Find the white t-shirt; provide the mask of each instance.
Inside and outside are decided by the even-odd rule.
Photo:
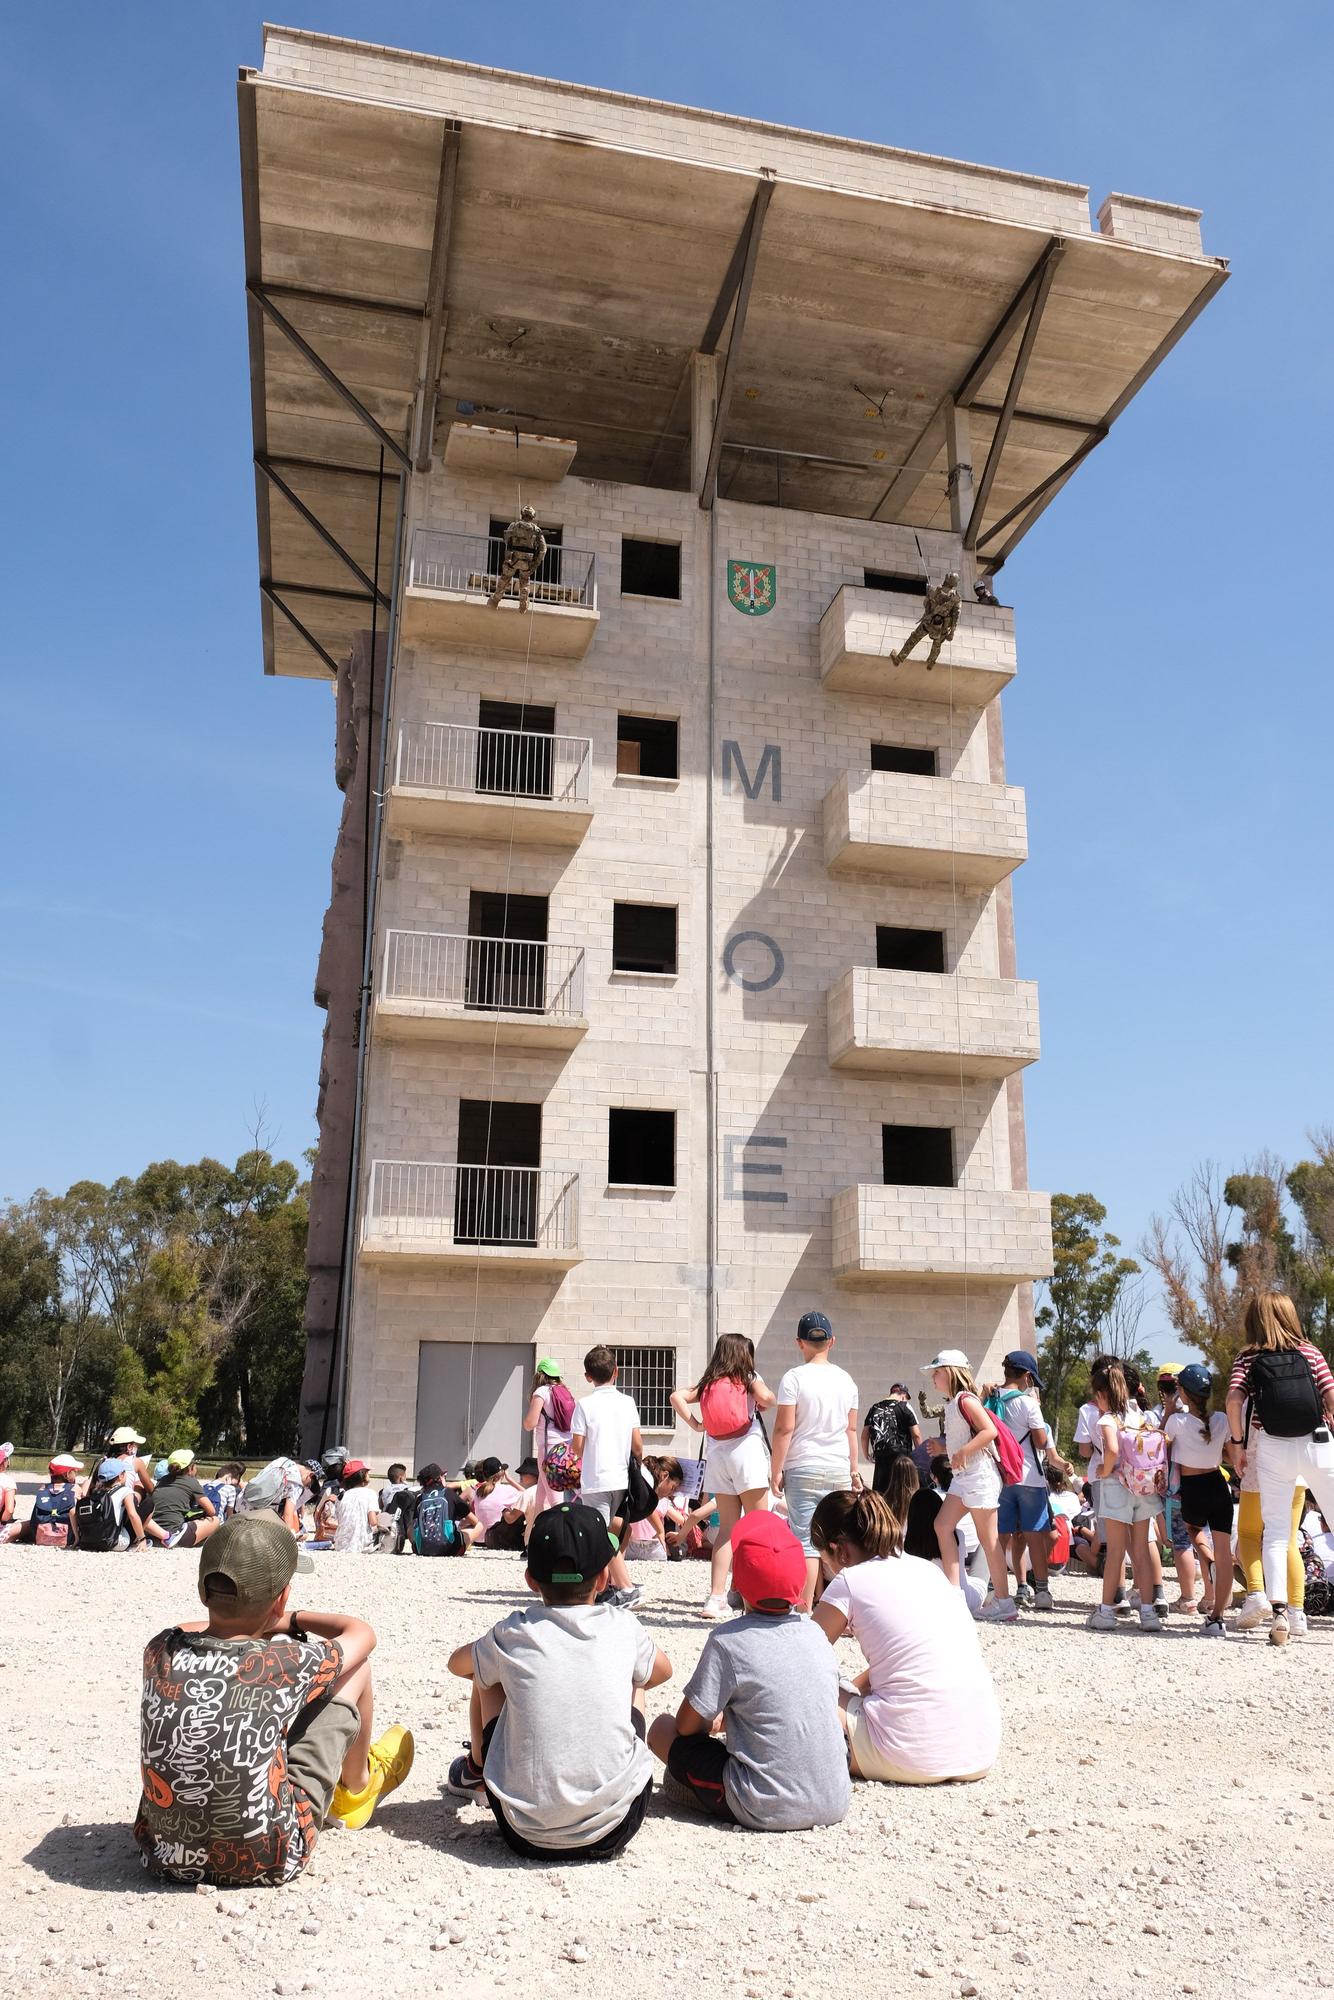
[[[1229,1420],[1222,1411],[1214,1411],[1209,1418],[1209,1439],[1207,1443],[1202,1433],[1200,1420],[1190,1412],[1177,1411],[1168,1418],[1164,1434],[1171,1450],[1174,1465],[1179,1471],[1189,1473],[1219,1468],[1229,1435]]]
[[[1006,1393],[1001,1402],[1000,1418],[1021,1445],[1024,1467],[1023,1477],[1018,1483],[1024,1486],[1046,1487],[1045,1469],[1038,1448],[1028,1434],[1035,1429],[1046,1430],[1037,1393],[1032,1390],[1011,1395]]]
[[[1100,1454],[1098,1447],[1098,1424],[1100,1413],[1095,1402],[1089,1401],[1080,1406],[1074,1436],[1075,1447],[1094,1447],[1088,1461],[1089,1477],[1097,1477],[1095,1466]]]
[[[785,1469],[845,1467],[849,1465],[848,1423],[858,1406],[858,1388],[849,1374],[835,1363],[827,1362],[805,1362],[785,1372],[777,1389],[777,1406],[795,1408],[796,1418],[784,1462]]]
[[[544,1457],[551,1447],[559,1443],[569,1443],[572,1433],[568,1430],[562,1430],[553,1418],[551,1410],[552,1386],[545,1386],[537,1392],[541,1406],[534,1433],[539,1456]]]
[[[639,1411],[633,1399],[609,1383],[596,1388],[576,1406],[572,1435],[586,1438],[581,1468],[581,1487],[586,1493],[624,1492],[633,1432],[640,1427]]]
[[[374,1546],[374,1535],[370,1522],[371,1512],[378,1512],[376,1493],[370,1487],[354,1487],[344,1492],[337,1502],[337,1525],[332,1544],[333,1550],[341,1552],[370,1553]]]
[[[501,1521],[505,1509],[522,1506],[525,1496],[522,1490],[502,1479],[485,1496],[473,1495],[472,1510],[479,1527],[485,1532]]]
[[[1081,1497],[1072,1492],[1060,1491],[1051,1494],[1049,1502],[1052,1513],[1072,1520],[1084,1509]]]
[[[841,1572],[826,1587],[822,1602],[840,1612],[863,1651],[870,1670],[870,1689],[861,1712],[874,1744],[890,1762],[925,1779],[968,1775],[991,1768],[1000,1746],[1001,1716],[993,1684],[966,1601],[935,1564],[906,1555],[863,1562]]]

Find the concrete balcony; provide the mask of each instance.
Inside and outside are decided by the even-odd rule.
[[[385,936],[382,976],[374,997],[374,1032],[391,1038],[558,1050],[573,1048],[587,1030],[584,1014],[584,954],[582,948],[525,940],[391,930]]]
[[[844,585],[823,614],[818,632],[822,684],[830,690],[972,709],[985,708],[1013,678],[1016,667],[1013,616],[1011,609],[965,603],[961,608],[954,640],[944,647],[934,669],[924,666],[929,646],[922,642],[905,664],[894,666],[889,655],[905,645],[921,614],[921,597]]]
[[[1002,1079],[1037,1060],[1039,1053],[1037,990],[1035,982],[963,975],[880,970],[856,966],[831,987],[826,1001],[830,1066],[850,1071],[951,1076],[975,1079]]]
[[[1021,788],[865,769],[851,770],[836,782],[823,802],[823,832],[826,867],[833,873],[876,877],[910,883],[956,884],[970,890],[991,890],[1027,858],[1025,795]]]
[[[428,722],[401,726],[386,809],[387,829],[392,837],[414,832],[453,837],[574,848],[583,840],[593,817],[589,797],[592,748],[590,739]]]
[[[832,1200],[833,1267],[838,1282],[850,1285],[877,1285],[980,1282],[1014,1284],[1050,1275],[1053,1267],[1049,1195],[1036,1192],[863,1184],[842,1189]]]
[[[595,558],[590,552],[561,547],[550,548],[530,589],[530,614],[521,614],[514,585],[493,609],[487,599],[497,583],[504,557],[501,539],[418,529],[414,530],[400,615],[401,630],[406,640],[526,657],[581,659],[587,651],[598,625]]]
[[[579,1262],[579,1175],[570,1169],[373,1161],[361,1233],[361,1258],[376,1262],[487,1263],[522,1268],[563,1270]]]

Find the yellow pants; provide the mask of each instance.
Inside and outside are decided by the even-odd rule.
[[[1254,1595],[1265,1594],[1261,1556],[1262,1519],[1259,1493],[1243,1490],[1240,1496],[1238,1520],[1238,1551],[1247,1592]],[[1290,1607],[1303,1607],[1305,1574],[1300,1553],[1298,1535],[1305,1504],[1305,1490],[1299,1486],[1294,1493],[1290,1537],[1287,1554],[1288,1600]]]

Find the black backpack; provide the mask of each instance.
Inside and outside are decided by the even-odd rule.
[[[106,1483],[98,1481],[74,1508],[78,1547],[103,1553],[114,1550],[118,1542],[120,1530],[112,1495],[120,1481]]]
[[[1308,1437],[1322,1421],[1322,1403],[1306,1356],[1295,1348],[1257,1351],[1248,1368],[1246,1384],[1250,1407],[1247,1424],[1252,1413],[1267,1434],[1276,1437]]]
[[[617,1511],[625,1525],[650,1519],[658,1504],[658,1496],[655,1483],[644,1470],[642,1461],[631,1455],[627,1468],[627,1489],[623,1500]]]

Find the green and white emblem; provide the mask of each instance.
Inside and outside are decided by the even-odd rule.
[[[728,560],[728,595],[730,603],[739,611],[748,616],[764,615],[773,609],[776,599],[776,565]]]

